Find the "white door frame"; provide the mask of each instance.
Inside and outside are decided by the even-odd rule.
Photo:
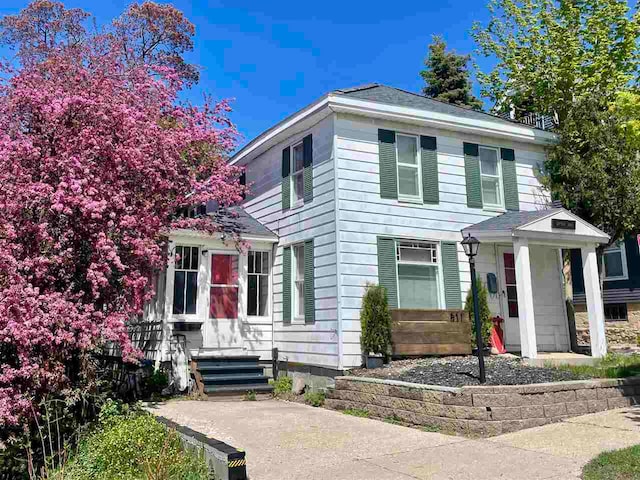
[[[519,319],[516,317],[509,317],[507,290],[505,270],[504,259],[504,253],[510,253],[515,255],[513,246],[497,244],[496,248],[497,264],[498,269],[500,306],[504,317],[504,322],[503,326],[504,332],[504,341],[505,345],[520,345]]]

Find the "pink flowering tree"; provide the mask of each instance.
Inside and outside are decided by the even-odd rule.
[[[142,315],[144,304],[153,297],[152,277],[166,265],[165,234],[173,227],[215,230],[216,226],[203,218],[181,219],[175,215],[180,209],[213,201],[225,206],[240,202],[244,189],[237,180],[240,170],[225,163],[235,145],[236,131],[228,119],[229,104],[206,101],[199,107],[179,103],[178,96],[186,76],[167,62],[129,62],[122,54],[123,44],[106,34],[89,39],[73,28],[74,38],[83,36],[82,41],[38,44],[37,56],[21,45],[32,61],[22,61],[18,70],[3,67],[0,99],[0,430],[22,424],[29,415],[34,401],[68,386],[80,356],[111,341],[118,345],[128,360],[138,356],[127,335],[127,321]],[[58,15],[71,22],[84,17],[79,11],[69,16],[58,10]],[[32,25],[22,22],[21,29],[28,32]],[[35,2],[51,6],[52,1]]]

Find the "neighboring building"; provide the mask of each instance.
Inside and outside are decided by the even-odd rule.
[[[603,261],[604,266],[603,289],[605,326],[607,339],[610,345],[618,347],[637,347],[640,333],[640,267],[639,236],[631,235],[604,250]],[[579,252],[571,251],[571,272],[578,344],[588,343],[588,324],[585,301],[583,277],[581,273],[582,263]]]
[[[378,84],[333,91],[274,126],[243,147],[230,161],[246,167],[246,180],[252,191],[243,204],[253,229],[244,234],[252,243],[249,253],[231,253],[234,247],[192,232],[176,232],[171,239],[171,253],[187,251],[193,260],[168,270],[162,322],[165,327],[161,358],[168,359],[176,322],[194,321],[194,330],[187,333],[188,349],[194,357],[205,352],[221,355],[239,352],[269,360],[273,346],[287,367],[330,376],[361,365],[360,320],[361,300],[367,283],[380,283],[387,288],[392,309],[461,309],[470,286],[469,263],[461,247],[462,233],[475,235],[482,243],[477,261],[478,276],[491,284],[490,307],[493,314],[505,318],[506,347],[527,357],[536,357],[538,351],[569,351],[570,339],[562,283],[560,248],[581,248],[584,256],[593,353],[598,357],[607,352],[594,247],[609,240],[605,234],[561,208],[546,209],[548,203],[534,172],[543,161],[545,147],[556,140],[554,133]],[[176,290],[182,293],[176,304]]]

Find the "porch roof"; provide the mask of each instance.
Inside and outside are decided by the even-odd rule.
[[[235,206],[227,209],[222,209],[212,212],[207,213],[216,224],[220,225],[222,231],[237,231],[241,236],[258,237],[265,237],[263,238],[278,241],[278,236],[239,206]]]
[[[531,211],[518,211],[508,212],[467,227],[461,230],[463,237],[470,235],[486,242],[510,242],[515,238],[525,238],[540,243],[554,244],[567,247],[587,243],[594,243],[603,244],[608,242],[609,236],[598,228],[583,220],[566,209],[560,207]]]

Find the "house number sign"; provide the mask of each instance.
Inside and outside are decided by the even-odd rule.
[[[555,229],[570,230],[575,231],[576,227],[576,221],[572,220],[558,219],[552,219],[551,222],[552,222],[551,226]]]

